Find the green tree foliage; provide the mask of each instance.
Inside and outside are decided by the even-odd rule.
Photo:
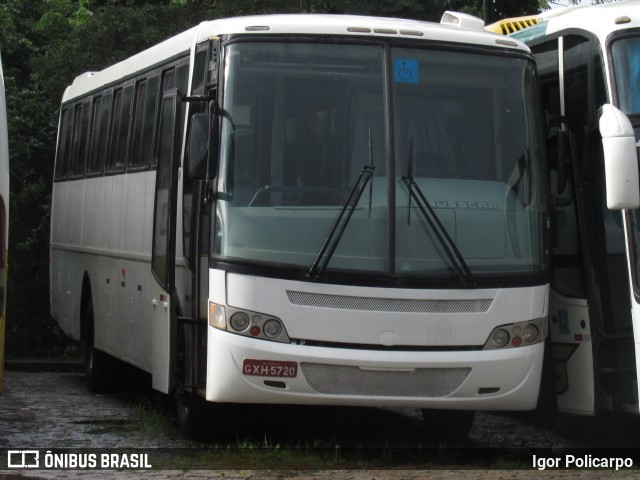
[[[45,11],[43,1],[25,2],[19,0],[5,0],[0,6],[0,41],[7,98],[11,164],[11,210],[8,299],[7,311],[8,315],[6,353],[10,355],[15,345],[33,344],[30,339],[45,332],[44,323],[53,328],[48,318],[48,218],[51,184],[51,151],[55,141],[56,123],[43,92],[33,80],[30,59],[45,48],[45,42],[35,30],[35,26]],[[35,328],[21,328],[26,325]]]
[[[489,22],[502,17],[531,13],[537,11],[537,0],[377,0],[180,0],[28,0],[1,0],[0,5],[0,43],[7,91],[11,164],[11,182],[10,271],[7,328],[7,354],[13,356],[23,354],[50,355],[67,345],[49,318],[48,277],[50,193],[56,142],[60,99],[66,86],[80,73],[102,69],[204,20],[231,16],[268,13],[347,13],[402,17],[438,21],[445,10],[457,10],[482,16],[486,5]]]

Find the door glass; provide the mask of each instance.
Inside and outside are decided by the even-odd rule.
[[[171,207],[170,200],[172,173],[172,161],[175,145],[174,139],[175,129],[175,95],[163,98],[162,112],[160,128],[160,138],[157,157],[158,161],[157,168],[153,247],[152,269],[158,281],[165,287],[169,287],[169,279],[167,261],[171,239],[170,234]]]

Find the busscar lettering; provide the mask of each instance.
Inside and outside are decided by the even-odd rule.
[[[486,210],[499,210],[498,204],[494,202],[476,201],[445,200],[430,200],[429,205],[433,208],[452,208],[463,209]]]

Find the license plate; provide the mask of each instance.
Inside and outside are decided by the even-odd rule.
[[[248,376],[276,377],[279,378],[296,378],[298,365],[296,362],[282,361],[263,360],[249,359],[245,359],[243,363],[243,373]]]

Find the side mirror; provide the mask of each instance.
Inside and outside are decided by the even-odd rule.
[[[625,114],[611,104],[605,104],[600,109],[601,114],[599,122],[599,127],[602,138],[606,185],[607,205],[610,210],[635,209],[640,207],[640,189],[635,135],[631,123]]]
[[[207,172],[207,166],[209,155],[209,115],[205,113],[199,113],[193,115],[190,120],[189,151],[189,175],[196,180],[205,180]]]

